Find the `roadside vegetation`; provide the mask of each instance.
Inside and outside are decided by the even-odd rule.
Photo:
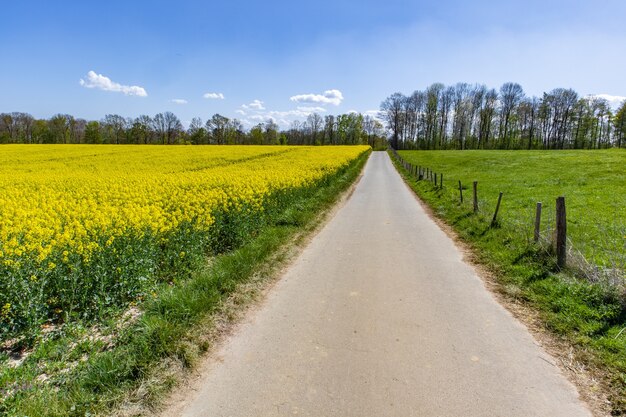
[[[161,221],[171,227],[136,235],[131,227],[121,228],[126,234],[118,233],[120,225],[115,222],[109,225],[116,238],[107,246],[108,237],[101,239],[104,244],[80,264],[68,250],[70,246],[52,248],[47,256],[60,256],[51,270],[47,259],[45,271],[35,281],[25,274],[25,285],[34,290],[5,304],[18,305],[33,296],[33,306],[43,302],[44,314],[35,317],[33,323],[16,321],[18,316],[9,310],[3,315],[3,338],[0,356],[0,414],[12,416],[65,416],[110,415],[124,400],[150,404],[176,381],[169,371],[172,363],[183,368],[192,367],[201,353],[211,346],[212,318],[224,301],[260,271],[272,271],[271,261],[280,260],[295,235],[314,227],[321,211],[329,208],[358,175],[369,154],[369,147],[337,148],[246,148],[237,156],[232,147],[220,158],[209,160],[209,170],[222,170],[234,164],[233,183],[229,185],[229,175],[218,175],[214,172],[205,178],[219,178],[235,200],[222,200],[216,211],[206,202],[196,205],[187,203],[201,194],[183,179],[197,178],[189,173],[179,175],[184,181],[167,193],[166,206],[173,216],[164,215]],[[82,298],[59,299],[54,302],[69,303],[69,312],[59,307],[47,309],[48,294],[36,299],[36,282],[48,272],[52,290],[64,290],[56,281],[65,275],[52,273],[58,266],[71,274],[75,269],[82,268],[80,277],[86,282],[72,281]],[[168,176],[178,163],[171,155],[191,148],[153,148],[163,159],[163,170]],[[176,210],[177,201],[187,208],[205,208],[208,222],[202,222],[202,214],[197,212],[191,221],[173,221],[186,210]],[[138,181],[149,186],[135,189],[135,194],[159,192],[159,178],[151,185],[149,177],[159,177],[157,172]],[[75,167],[88,166],[84,158],[61,159]],[[153,206],[151,214],[141,221],[159,219]],[[120,259],[143,268],[128,268]],[[9,263],[12,268],[23,268],[25,264]],[[114,206],[121,203],[113,197],[109,202]],[[15,280],[24,274],[6,275]],[[71,181],[61,181],[65,187],[71,187]],[[124,156],[108,155],[113,161]],[[131,197],[134,193],[123,193],[118,196]],[[143,168],[156,167],[151,163],[146,163]],[[85,147],[71,149],[83,153]],[[100,287],[117,291],[97,291]],[[77,193],[83,201],[87,194]],[[255,204],[242,204],[244,199]],[[21,316],[30,314],[25,308]]]
[[[624,174],[626,151],[616,149],[603,151],[401,151],[397,154],[406,162],[438,175],[438,185],[427,178],[418,180],[415,170],[407,169],[394,157],[395,164],[416,193],[475,250],[477,260],[495,273],[502,293],[526,304],[538,311],[545,327],[574,347],[577,360],[599,371],[608,390],[614,415],[626,415],[626,178]],[[566,268],[558,268],[553,245],[555,214],[555,199],[565,195],[567,212],[568,247]],[[539,242],[533,241],[536,202],[544,203]],[[473,212],[473,181],[478,181],[479,212]],[[500,191],[503,195],[497,221],[491,224]],[[465,200],[460,202],[459,180]]]

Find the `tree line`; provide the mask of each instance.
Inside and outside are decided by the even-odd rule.
[[[594,149],[626,146],[626,100],[615,113],[606,99],[592,96],[581,97],[572,89],[556,88],[539,98],[526,96],[520,84],[508,82],[502,85],[499,90],[480,85],[461,83],[451,86],[438,83],[432,84],[422,91],[416,91],[408,96],[396,92],[384,100],[380,107],[382,116],[391,135],[390,142],[395,149]]]
[[[90,121],[67,114],[57,114],[48,119],[37,119],[26,112],[0,113],[0,143],[55,144],[235,144],[331,145],[356,144],[369,144],[374,147],[379,147],[386,142],[386,132],[382,123],[370,116],[354,113],[322,116],[316,113],[310,114],[304,122],[294,121],[288,129],[281,129],[271,118],[246,130],[241,121],[216,114],[204,122],[198,116],[192,119],[187,129],[173,112],[158,113],[153,117],[142,115],[136,118],[127,118],[114,114],[109,114],[99,121]]]

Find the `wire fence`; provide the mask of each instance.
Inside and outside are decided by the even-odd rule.
[[[479,197],[477,182],[463,185],[459,179],[451,178],[426,166],[416,165],[407,161],[394,149],[390,148],[392,154],[403,168],[408,176],[418,182],[424,181],[432,184],[433,188],[442,191],[441,197],[455,200],[470,213],[473,212],[483,218],[487,227],[504,227],[524,244],[534,248],[545,256],[554,257],[560,269],[565,269],[592,283],[619,289],[626,297],[626,225],[616,223],[608,225],[589,225],[585,227],[595,227],[602,239],[579,239],[574,243],[566,233],[567,227],[565,212],[565,199],[559,196],[557,200],[562,199],[562,213],[557,212],[558,200],[556,205],[539,203],[540,208],[535,207],[537,203],[529,202],[528,216],[507,216],[499,210],[503,192],[498,197],[498,203],[494,208],[485,200]],[[540,213],[539,222],[537,218],[537,209]]]

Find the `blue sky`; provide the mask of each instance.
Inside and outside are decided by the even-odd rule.
[[[519,82],[530,96],[559,87],[573,88],[581,94],[604,94],[626,97],[626,2],[622,0],[431,1],[282,1],[115,1],[99,2],[93,1],[3,1],[0,28],[0,112],[23,111],[45,118],[57,113],[68,113],[88,119],[99,119],[109,112],[131,117],[170,110],[186,122],[196,115],[205,120],[215,113],[247,121],[248,126],[270,117],[278,121],[304,120],[310,111],[329,114],[376,111],[381,101],[394,92],[410,93],[433,83],[482,83],[495,88],[508,81]],[[219,98],[204,98],[208,92]]]

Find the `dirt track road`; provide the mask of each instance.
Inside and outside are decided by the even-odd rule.
[[[269,294],[263,305],[227,340],[187,398],[166,411],[167,416],[344,416],[506,416],[588,416],[592,415],[578,399],[578,393],[520,323],[495,301],[471,267],[462,261],[462,254],[422,209],[394,169],[386,153],[376,152],[371,156],[361,180],[350,199],[312,241]]]

